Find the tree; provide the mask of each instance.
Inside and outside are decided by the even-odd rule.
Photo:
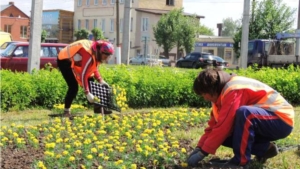
[[[228,36],[233,37],[235,34],[237,30],[237,29],[240,25],[238,20],[234,21],[233,19],[229,17],[230,18],[227,18],[223,19],[223,25],[222,32],[222,36]]]
[[[105,39],[104,34],[103,36],[103,31],[97,28],[95,28],[91,30],[92,34],[93,34],[94,40],[101,40]]]
[[[200,26],[199,22],[196,17],[186,16],[183,21],[182,30],[182,37],[181,37],[183,42],[183,46],[185,50],[186,53],[191,53],[194,48],[195,43],[197,36],[197,35],[200,31]]]
[[[290,32],[293,25],[294,20],[293,16],[296,10],[289,7],[280,0],[264,0],[260,2],[253,2],[252,7],[249,28],[249,40],[254,39],[267,39],[271,38],[273,39],[276,35],[276,33],[285,32]],[[234,37],[234,51],[239,51],[240,47],[239,43],[241,42],[242,29],[240,25]],[[239,55],[237,52],[237,58]]]
[[[41,41],[42,43],[46,41],[45,40],[47,36],[47,31],[43,29],[41,35]]]
[[[154,37],[155,35],[156,43],[160,46],[162,46],[164,51],[164,55],[168,58],[169,56],[169,52],[176,44],[176,30],[178,25],[176,20],[175,19],[179,13],[180,11],[176,9],[171,11],[167,14],[163,14],[159,21],[158,21],[157,25],[153,27]]]
[[[200,35],[206,35],[213,36],[214,35],[213,30],[213,29],[207,27],[201,24],[200,24],[198,32]]]
[[[85,29],[79,29],[81,30],[76,30],[74,34],[74,35],[76,38],[76,40],[88,39],[89,32]]]

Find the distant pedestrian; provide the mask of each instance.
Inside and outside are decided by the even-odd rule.
[[[83,88],[88,101],[91,103],[94,103],[94,96],[90,92],[90,86],[89,82],[96,80],[103,85],[108,85],[100,75],[98,70],[98,66],[102,63],[106,63],[110,57],[114,52],[114,47],[110,42],[99,40],[100,41],[80,40],[69,45],[62,49],[58,56],[58,67],[62,74],[68,86],[68,90],[66,94],[65,98],[64,116],[68,117],[72,116],[71,115],[70,111],[71,105],[77,94],[78,90],[78,84]],[[94,113],[100,113],[102,108],[101,106],[94,104]],[[104,113],[109,115],[112,111],[104,108]]]
[[[294,123],[294,109],[278,92],[262,82],[249,78],[229,74],[223,71],[219,71],[211,69],[203,70],[195,79],[193,87],[195,93],[201,96],[206,100],[212,102],[212,110],[208,124],[195,149],[189,156],[187,161],[190,166],[195,166],[209,154],[215,154],[218,147],[222,145],[233,149],[234,156],[229,162],[214,167],[225,168],[236,168],[237,166],[247,168],[251,158],[251,154],[255,155],[257,161],[264,163],[268,158],[272,158],[278,154],[278,149],[276,145],[273,141],[287,137],[292,131]]]

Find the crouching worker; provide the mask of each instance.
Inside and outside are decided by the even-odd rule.
[[[70,112],[70,108],[72,103],[76,96],[78,91],[78,84],[83,88],[88,101],[91,103],[94,103],[94,96],[90,92],[90,81],[97,80],[100,84],[109,86],[100,75],[98,70],[98,66],[102,63],[106,63],[110,57],[114,53],[114,49],[112,44],[106,41],[101,41],[79,40],[67,46],[63,49],[59,53],[57,62],[59,70],[61,71],[62,75],[66,82],[68,86],[68,90],[65,97],[64,104],[64,116],[69,117],[71,116]],[[100,113],[102,108],[101,106],[94,104],[94,113]],[[110,110],[104,109],[104,114],[109,114],[113,112]]]
[[[245,168],[249,167],[249,163],[251,158],[251,154],[256,156],[256,160],[262,163],[278,154],[278,148],[273,141],[287,137],[292,131],[294,123],[294,111],[292,106],[276,91],[267,85],[257,80],[239,76],[231,75],[223,71],[209,69],[201,72],[194,81],[193,89],[196,94],[201,96],[206,100],[212,102],[212,110],[210,119],[203,135],[201,136],[197,146],[189,156],[187,162],[189,166],[195,166],[209,154],[214,154],[220,145],[232,148],[234,155],[232,159],[227,162],[216,166],[222,168],[234,168],[238,167]]]

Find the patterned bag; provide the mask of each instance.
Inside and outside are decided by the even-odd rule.
[[[91,80],[90,84],[91,92],[95,97],[97,99],[94,99],[94,104],[97,104],[104,107],[121,112],[121,110],[119,106],[117,104],[116,99],[113,93],[113,89],[112,88],[105,85],[102,85],[96,82],[92,82]]]

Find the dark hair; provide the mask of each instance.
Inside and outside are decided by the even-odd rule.
[[[213,69],[208,69],[201,71],[197,77],[195,78],[193,86],[193,89],[196,94],[199,95],[206,93],[212,95],[219,95],[221,91],[220,88],[220,78],[217,70]]]
[[[102,62],[100,48],[101,45],[97,45],[96,47],[96,51],[92,50],[92,52],[95,57],[96,61],[101,62]]]

